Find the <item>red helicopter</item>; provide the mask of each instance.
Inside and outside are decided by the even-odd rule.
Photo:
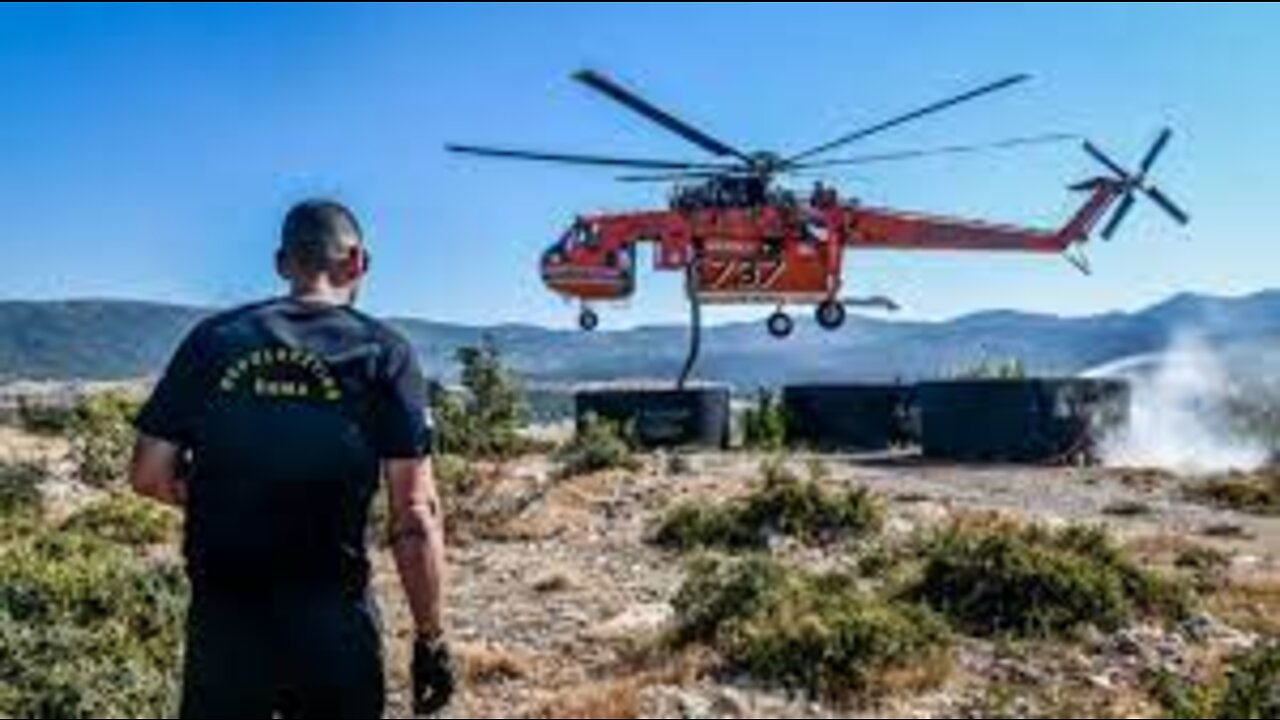
[[[888,298],[850,299],[842,296],[843,253],[860,249],[1001,251],[1065,255],[1084,272],[1089,273],[1087,261],[1076,249],[1087,242],[1104,219],[1103,237],[1110,240],[1128,216],[1142,193],[1182,225],[1190,216],[1147,178],[1172,137],[1172,130],[1163,130],[1134,173],[1090,143],[1084,141],[1084,149],[1110,172],[1071,188],[1087,195],[1080,210],[1059,230],[1042,230],[863,206],[820,184],[803,197],[774,183],[781,176],[939,155],[965,153],[1079,139],[1071,135],[1047,135],[980,144],[834,158],[828,154],[886,131],[1028,81],[1030,76],[1016,75],[922,107],[798,153],[746,152],[714,137],[654,105],[603,74],[587,70],[574,75],[574,79],[712,155],[715,160],[693,161],[630,158],[450,145],[449,152],[489,158],[546,162],[648,172],[618,178],[622,181],[676,183],[668,209],[580,217],[542,256],[542,279],[551,290],[581,303],[580,326],[593,331],[600,322],[592,304],[629,298],[635,292],[640,244],[653,244],[656,270],[685,272],[697,332],[700,304],[768,304],[777,308],[766,324],[771,335],[783,339],[795,328],[786,306],[815,305],[818,325],[831,331],[843,326],[850,306],[898,309]]]

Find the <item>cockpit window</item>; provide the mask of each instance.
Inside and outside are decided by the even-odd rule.
[[[599,245],[601,241],[600,231],[597,225],[584,222],[579,222],[569,229],[560,240],[559,247],[563,252],[572,252],[582,247],[593,248]]]

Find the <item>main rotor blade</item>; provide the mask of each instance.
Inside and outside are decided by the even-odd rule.
[[[791,157],[788,162],[796,163],[833,150],[882,132],[1002,90],[1031,80],[1031,75],[1022,74],[1013,76],[929,105],[846,135]]]
[[[599,72],[588,70],[584,70],[574,75],[574,79],[582,83],[690,142],[719,157],[732,156],[750,163],[749,157],[744,153],[658,108]]]
[[[1143,161],[1140,167],[1140,177],[1145,178],[1149,173],[1165,149],[1172,138],[1173,132],[1170,128],[1165,128],[1161,133],[1157,140]]]
[[[1084,142],[1084,149],[1093,157],[1098,161],[1109,168],[1120,180],[1129,181],[1130,179],[1129,171],[1124,168],[1121,164],[1114,160],[1090,141]]]
[[[1181,225],[1188,225],[1191,220],[1190,215],[1164,193],[1157,187],[1150,187],[1145,190],[1148,196],[1158,205],[1163,209]]]
[[[1106,240],[1111,240],[1132,211],[1136,202],[1136,196],[1131,193],[1124,195],[1120,205],[1106,226],[1102,233],[1102,237]]]
[[[496,159],[520,160],[588,166],[630,168],[644,170],[662,170],[673,171],[696,170],[719,170],[720,166],[707,163],[701,163],[652,159],[630,158],[517,150],[465,145],[447,145],[446,149],[453,153]]]
[[[1040,145],[1047,145],[1080,140],[1078,135],[1062,133],[1055,133],[1036,136],[1022,137],[993,142],[946,146],[934,148],[879,153],[829,160],[822,160],[798,163],[788,166],[788,170],[801,170],[865,165],[927,158],[941,156],[971,154]]]
[[[623,175],[616,178],[617,181],[625,183],[676,183],[688,180],[704,181],[727,175],[735,175],[734,169],[726,168],[725,170],[713,171],[674,172],[664,173]],[[740,171],[745,174],[747,170]]]

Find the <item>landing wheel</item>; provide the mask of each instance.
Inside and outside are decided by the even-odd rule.
[[[816,318],[819,325],[825,330],[832,331],[839,329],[845,324],[847,317],[847,311],[845,305],[839,301],[833,299],[825,301],[818,306],[816,312]]]
[[[795,326],[792,318],[781,309],[769,317],[767,321],[767,327],[770,334],[775,338],[784,339],[790,336],[794,331]]]
[[[579,319],[579,325],[582,330],[586,332],[594,332],[599,326],[599,316],[595,311],[589,308],[585,308],[580,312]]]

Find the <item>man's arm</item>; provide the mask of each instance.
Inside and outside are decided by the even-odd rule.
[[[190,448],[200,422],[201,408],[205,400],[209,358],[207,354],[201,325],[187,335],[178,348],[152,393],[133,422],[137,432],[130,470],[130,482],[133,489],[140,495],[180,509],[185,509],[187,496],[185,479],[181,470],[184,448]]]
[[[130,483],[134,491],[141,496],[184,510],[186,502],[186,486],[179,472],[181,449],[170,442],[139,433],[134,448],[130,471]]]
[[[408,599],[419,637],[431,641],[439,640],[445,634],[443,606],[446,584],[446,556],[443,514],[429,458],[385,460],[384,465],[390,499],[390,534],[393,552],[403,587]]]

